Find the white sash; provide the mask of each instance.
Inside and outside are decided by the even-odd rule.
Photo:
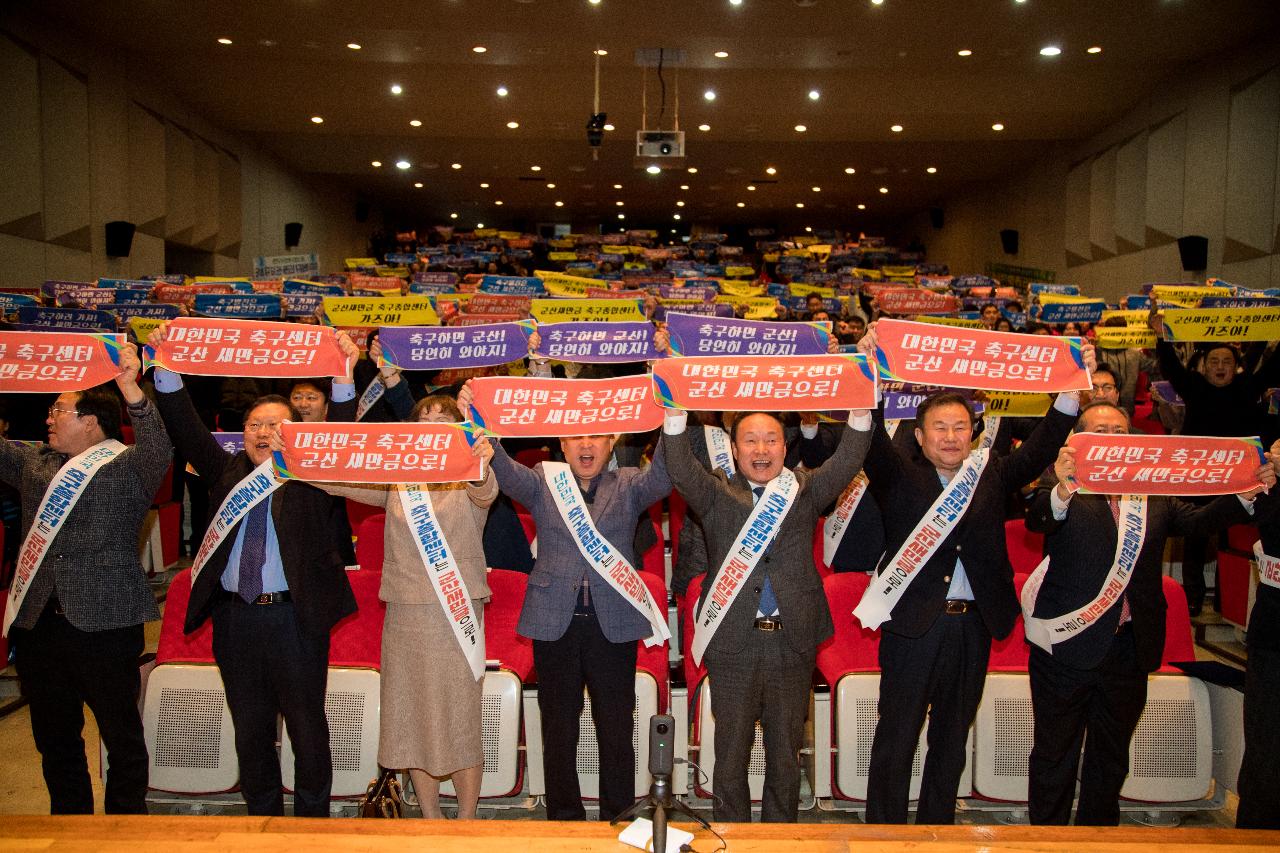
[[[765,489],[737,535],[735,545],[730,549],[714,577],[714,584],[705,597],[702,606],[696,616],[692,652],[695,663],[700,664],[704,653],[714,634],[764,552],[768,549],[793,505],[798,491],[798,480],[792,472],[783,467],[781,472]]]
[[[862,470],[843,491],[832,514],[825,521],[823,531],[823,561],[830,566],[851,520],[866,492],[868,485],[868,478]]]
[[[210,556],[227,537],[231,529],[251,510],[283,484],[273,476],[273,459],[268,458],[234,486],[218,509],[208,528],[192,564],[190,577],[193,588],[202,569]]]
[[[1045,619],[1037,618],[1032,615],[1050,561],[1047,556],[1037,567],[1024,585],[1021,596],[1026,639],[1052,655],[1052,646],[1071,638],[1092,625],[1122,598],[1130,581],[1144,542],[1147,520],[1147,500],[1145,496],[1126,495],[1121,499],[1116,553],[1110,570],[1098,594],[1087,604],[1061,616]]]
[[[62,524],[69,515],[98,470],[126,449],[125,445],[113,439],[107,439],[89,448],[71,459],[61,467],[48,486],[34,517],[32,524],[18,554],[14,576],[10,586],[3,624],[0,636],[7,636],[10,626],[16,617],[34,578]]]
[[[382,379],[378,373],[365,389],[358,402],[355,418],[356,421],[362,420],[365,415],[382,397],[386,390],[386,386]]]
[[[727,477],[732,479],[735,473],[735,465],[730,451],[728,435],[722,428],[711,425],[704,425],[704,435],[709,457],[713,464],[726,473]]]
[[[429,491],[418,485],[406,485],[397,490],[415,544],[427,575],[447,616],[454,635],[477,681],[482,678],[485,670],[485,637],[472,607],[470,594],[466,587],[456,560],[434,511]]]
[[[567,463],[542,462],[544,476],[556,506],[580,553],[602,579],[649,621],[653,633],[643,641],[647,647],[653,647],[671,639],[664,614],[660,614],[649,594],[647,587],[635,568],[628,563],[611,543],[601,535],[591,518],[575,478]]]
[[[995,440],[1001,424],[1001,416],[983,416],[983,431],[980,437],[977,449],[982,450],[987,450],[991,448]]]
[[[895,437],[896,433],[902,422],[901,420],[889,420],[885,422],[885,429],[888,436],[891,440]]]
[[[1260,539],[1254,543],[1253,549],[1259,572],[1259,579],[1261,583],[1276,589],[1280,589],[1280,560],[1264,553]]]
[[[889,619],[894,608],[918,573],[945,540],[966,512],[989,458],[989,450],[972,451],[961,468],[943,490],[881,573],[873,578],[859,603],[853,612],[864,627],[874,630]]]

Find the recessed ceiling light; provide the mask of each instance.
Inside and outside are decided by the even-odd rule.
[[[1041,56],[1052,57],[1060,55],[1062,51],[1060,47],[1056,45],[1048,45],[1041,48],[1039,52]]]
[[[472,50],[474,53],[481,54],[487,52],[487,47],[481,45],[473,46]]]
[[[993,131],[999,132],[1004,130],[1004,125],[1001,123],[995,123],[991,126]]]
[[[346,45],[349,49],[354,50],[359,50],[363,47],[359,43],[351,42]]]
[[[681,219],[681,214],[677,213],[673,215],[673,219],[677,221]]]
[[[410,168],[412,164],[406,160],[400,160],[395,163],[396,167],[402,170],[406,170]]]
[[[804,208],[805,204],[802,202],[798,202],[794,205],[798,208]]]
[[[556,184],[552,182],[548,182],[545,188],[552,189],[556,188]]]
[[[506,126],[510,129],[516,129],[519,127],[519,123],[513,120],[508,122]]]
[[[688,167],[686,171],[690,174],[697,174],[698,170],[696,167]]]
[[[453,219],[457,219],[459,214],[455,212],[451,212],[453,213],[450,213],[450,218]]]
[[[230,38],[222,37],[217,39],[217,43],[224,45],[230,45],[234,43]]]
[[[885,0],[871,0],[872,5],[874,5],[878,6],[883,4]]]
[[[748,185],[746,189],[749,191],[754,191],[757,189],[755,185]]]
[[[421,120],[414,119],[409,122],[412,127],[420,127],[422,124]]]
[[[661,168],[655,164],[652,164],[646,167],[646,171],[648,174],[655,175],[659,174],[661,172]]]
[[[419,189],[424,187],[424,184],[421,182],[414,182],[414,187]]]
[[[598,56],[604,56],[608,55],[608,49],[597,49],[593,52]]]
[[[620,212],[617,216],[618,219],[621,220],[625,219],[625,214]]]
[[[324,120],[322,116],[315,115],[310,118],[310,121],[315,124],[322,124]]]
[[[681,184],[679,188],[683,191],[688,191],[689,189],[689,185],[685,184]]]
[[[729,0],[730,5],[735,6],[741,6],[743,1],[744,0]]]
[[[881,194],[887,194],[889,191],[888,187],[882,186],[878,189]]]
[[[727,51],[722,50],[714,52],[714,56],[721,59],[728,58],[729,54]]]
[[[542,167],[539,165],[533,165],[529,168],[534,172],[540,172]]]
[[[962,49],[957,51],[957,55],[961,57],[968,57],[973,55],[973,51],[969,49]]]
[[[613,187],[615,190],[619,190],[623,188],[623,184],[614,184]]]
[[[399,84],[392,84],[390,87],[390,92],[394,95],[401,95],[403,91],[403,87]]]
[[[704,99],[708,101],[714,101],[717,96],[715,91],[711,89],[706,89],[703,94]]]
[[[711,130],[711,126],[708,124],[702,124],[698,126],[698,130],[704,132],[708,132]]]
[[[615,126],[612,124],[605,124],[604,126],[604,130],[607,131],[611,131],[615,130]]]
[[[685,206],[686,202],[682,200],[678,200],[676,203],[676,207],[681,207]]]
[[[775,167],[770,166],[765,170],[768,175],[776,175],[777,171]]]
[[[371,162],[371,166],[375,168],[380,168],[382,165],[381,161],[375,160]]]
[[[814,186],[810,189],[814,192],[821,192],[821,187],[819,186]]]
[[[456,162],[451,164],[451,168],[455,170],[459,170],[462,168],[462,164]]]
[[[899,133],[903,131],[903,126],[899,124],[895,124],[890,127],[891,131],[895,133]]]
[[[272,47],[277,45],[276,41],[269,39],[261,39],[257,42],[260,46],[267,47]]]
[[[625,202],[621,200],[619,200],[615,202],[616,206],[620,206],[618,207],[624,206]]]
[[[494,202],[495,206],[501,206],[505,203],[501,200],[495,200]]]
[[[599,5],[603,1],[601,0],[588,0],[588,2],[592,5]]]
[[[746,206],[745,202],[739,202],[738,201],[736,206],[740,208],[744,208]]]
[[[483,222],[478,222],[476,226],[478,229],[482,229],[485,227]]]
[[[802,133],[807,131],[807,126],[802,124],[798,124],[794,127],[794,131]]]
[[[1098,54],[1102,52],[1102,47],[1094,45],[1088,48],[1086,53],[1093,54]]]
[[[813,89],[808,92],[808,98],[815,101],[820,99],[821,95],[819,90]]]
[[[929,174],[936,174],[938,170],[936,167],[931,166],[926,168],[926,172]]]
[[[496,90],[497,96],[501,97],[505,97],[510,93],[507,87],[501,84]]]
[[[861,203],[857,205],[857,209],[860,210],[866,210],[866,205]]]
[[[564,206],[564,202],[560,200],[558,200],[553,203],[557,207],[562,207]]]
[[[491,185],[487,182],[483,182],[479,184],[480,188],[485,189],[489,188],[490,186]]]
[[[856,169],[853,167],[846,167],[844,170],[845,173],[851,175],[856,173]]]

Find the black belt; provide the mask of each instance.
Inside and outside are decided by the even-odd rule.
[[[960,614],[964,614],[975,608],[975,603],[971,600],[950,599],[945,601],[944,606],[944,613],[953,615]]]
[[[783,625],[780,619],[775,616],[771,617],[765,617],[761,616],[756,618],[753,626],[758,630],[770,632],[782,630]]]
[[[245,601],[239,594],[224,589],[221,594],[224,599],[235,603],[261,605],[269,605],[287,603],[292,601],[291,592],[287,590],[276,592],[262,593],[251,601]]]

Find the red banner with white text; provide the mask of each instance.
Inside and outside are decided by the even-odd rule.
[[[474,427],[470,424],[430,423],[361,424],[357,423],[285,423],[280,427],[287,450],[274,454],[276,477],[325,482],[399,484],[464,482],[481,480],[484,475],[481,459],[473,454],[471,436]]]
[[[653,376],[654,391],[659,403],[665,406],[708,411],[817,411],[876,408],[874,371],[864,354],[858,354],[758,357],[725,356],[673,358],[655,362]]]
[[[662,425],[663,410],[653,399],[650,380],[646,373],[609,379],[594,380],[493,376],[472,380],[473,401],[471,419],[491,434],[501,437],[556,437],[647,432]]]
[[[1068,441],[1068,446],[1075,448],[1076,480],[1083,491],[1104,494],[1176,495],[1182,496],[1236,494],[1260,485],[1254,473],[1265,460],[1261,443],[1257,437],[1220,437],[1075,433]]]
[[[164,343],[157,349],[145,347],[144,366],[154,365],[179,373],[194,375],[266,378],[301,378],[346,375],[346,357],[338,346],[334,329],[326,326],[259,321],[180,317],[170,322]]]
[[[121,373],[118,352],[127,339],[125,334],[16,331],[0,331],[0,393],[60,393],[86,390],[111,380]]]

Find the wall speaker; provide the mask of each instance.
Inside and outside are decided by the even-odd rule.
[[[293,249],[301,242],[302,223],[296,222],[289,222],[284,224],[284,241],[286,249]]]
[[[107,221],[104,226],[105,232],[105,250],[108,257],[116,258],[129,256],[136,226],[131,221]]]
[[[1203,236],[1190,235],[1177,238],[1177,244],[1183,271],[1202,271],[1207,270],[1208,238]]]
[[[1019,247],[1019,232],[1015,229],[1002,229],[999,233],[1002,248],[1005,253],[1011,255],[1017,255]]]
[[[942,230],[944,223],[944,210],[940,207],[933,207],[929,209],[929,218],[932,228],[936,230]]]

